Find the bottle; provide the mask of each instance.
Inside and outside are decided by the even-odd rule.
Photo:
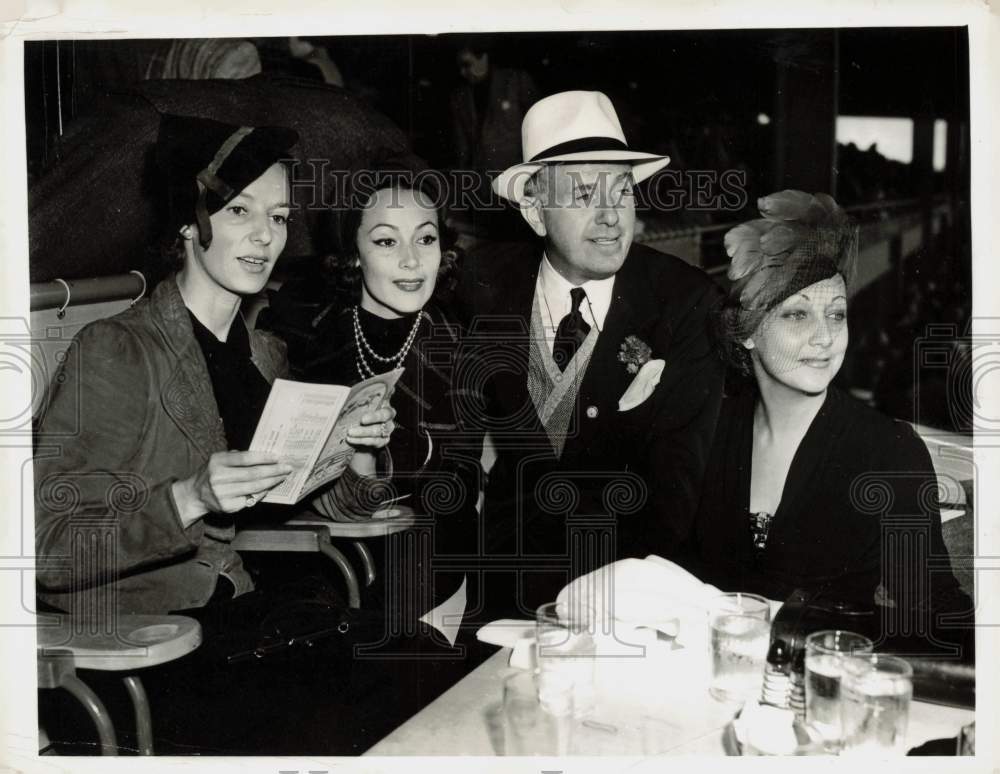
[[[791,663],[791,655],[787,646],[782,639],[776,638],[771,644],[768,653],[765,667],[761,699],[761,703],[784,709],[789,709],[792,690]]]

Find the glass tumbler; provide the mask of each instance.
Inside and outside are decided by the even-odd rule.
[[[749,699],[757,698],[760,694],[770,635],[770,607],[766,598],[754,594],[735,592],[718,596],[713,600],[709,610],[712,660],[711,695],[719,701],[741,703]]]
[[[901,658],[879,654],[868,654],[843,659],[840,703],[843,738],[842,755],[906,755],[905,739],[912,693],[912,666]]]
[[[558,699],[559,693],[566,684],[572,685],[574,713],[577,717],[586,716],[593,711],[595,704],[595,679],[596,645],[594,635],[596,623],[593,608],[583,604],[575,604],[571,601],[547,603],[537,609],[536,618],[537,670],[540,701],[544,704]]]
[[[561,756],[569,754],[573,724],[572,709],[572,685],[564,682],[558,692],[555,684],[550,686],[550,700],[546,706],[539,700],[537,676],[530,672],[520,671],[507,677],[503,684],[503,708],[505,751],[507,756]]]
[[[806,638],[804,665],[805,680],[806,720],[822,739],[827,752],[839,752],[842,737],[840,697],[844,661],[850,656],[872,653],[872,641],[857,633],[841,630],[823,630],[812,633]]]

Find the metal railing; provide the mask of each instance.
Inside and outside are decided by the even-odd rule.
[[[129,273],[83,279],[67,280],[58,279],[48,282],[32,283],[30,290],[30,310],[34,312],[49,309],[59,309],[63,312],[67,307],[121,300],[129,300],[136,301],[146,293],[146,280],[140,271],[135,270]]]

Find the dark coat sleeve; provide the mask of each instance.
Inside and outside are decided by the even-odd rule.
[[[650,551],[660,552],[669,557],[678,557],[689,540],[720,409],[723,389],[724,365],[709,335],[709,316],[719,300],[720,290],[707,279],[682,317],[668,323],[670,331],[659,331],[657,337],[669,340],[665,366],[658,389],[657,413],[650,428],[649,465],[645,478],[649,486],[652,518],[645,520],[645,544]]]
[[[436,441],[439,445],[437,473],[442,477],[442,485],[432,490],[424,489],[422,499],[429,508],[440,498],[449,516],[439,523],[439,532],[443,537],[442,547],[444,551],[471,555],[476,552],[479,520],[478,501],[485,484],[481,462],[484,434],[479,426],[464,421],[461,413],[453,411],[453,406],[460,401],[469,401],[479,406],[483,399],[475,385],[459,386],[453,381],[442,398],[441,405],[446,415],[436,431]]]

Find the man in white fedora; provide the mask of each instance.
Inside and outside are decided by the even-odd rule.
[[[703,272],[676,258],[633,243],[635,209],[634,186],[668,164],[668,157],[629,150],[612,102],[600,92],[574,91],[551,95],[531,106],[522,123],[523,162],[500,173],[493,190],[516,204],[541,243],[525,251],[510,247],[479,257],[466,268],[460,295],[470,333],[463,377],[485,401],[467,414],[490,434],[498,456],[487,483],[483,515],[486,556],[482,567],[517,575],[514,593],[521,614],[553,598],[565,582],[598,564],[629,555],[679,556],[689,534],[721,400],[724,365],[710,342],[708,315],[719,299],[719,290]]]

